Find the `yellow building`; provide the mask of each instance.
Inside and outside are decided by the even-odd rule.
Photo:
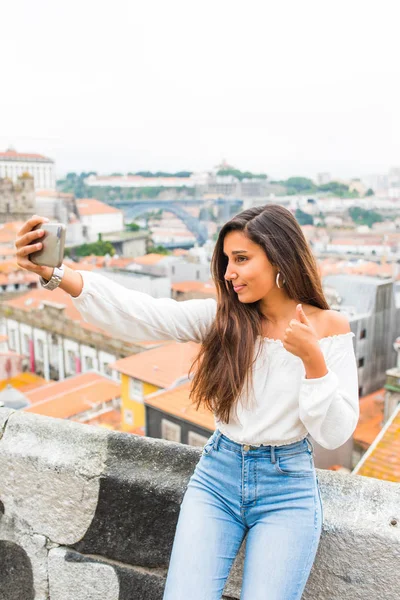
[[[111,369],[114,369],[121,373],[121,394],[122,430],[129,432],[140,428],[145,434],[145,409],[144,398],[157,391],[169,389],[186,380],[191,366],[198,353],[200,345],[192,342],[184,343],[172,342],[159,347],[121,359],[109,365]]]

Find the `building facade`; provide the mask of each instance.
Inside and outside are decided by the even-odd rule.
[[[11,178],[2,178],[0,169],[0,223],[15,221],[24,221],[31,217],[35,212],[35,194],[34,179],[30,174],[26,173],[19,175],[14,182]]]
[[[33,178],[36,189],[55,189],[56,185],[55,170],[55,164],[53,160],[44,156],[38,154],[18,153],[14,149],[10,148],[4,152],[0,152],[0,178],[5,178],[10,179],[13,183],[17,183],[19,177],[25,173],[29,173]]]

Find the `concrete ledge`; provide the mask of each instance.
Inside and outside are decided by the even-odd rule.
[[[180,505],[187,483],[200,456],[199,449],[160,440],[118,433],[76,423],[4,409],[0,410],[0,569],[2,579],[1,600],[104,600],[161,600]],[[400,485],[367,478],[318,470],[324,506],[324,528],[316,559],[303,598],[307,600],[369,600],[376,597],[391,600],[400,597],[400,583],[397,573],[400,563]],[[239,600],[245,541],[236,560],[225,588],[226,597]]]

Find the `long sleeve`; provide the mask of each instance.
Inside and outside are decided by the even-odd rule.
[[[318,444],[327,449],[334,449],[339,447],[350,438],[356,427],[359,417],[358,377],[356,359],[352,339],[355,334],[349,333],[333,336],[325,357],[328,373],[321,378],[307,379],[302,376],[299,399],[299,416],[304,425]]]
[[[73,303],[83,317],[85,321],[102,329],[114,337],[127,341],[160,340],[173,340],[181,342],[193,341],[200,342],[213,322],[216,311],[216,301],[212,299],[194,299],[180,302],[169,298],[161,298],[157,299],[145,293],[128,289],[104,276],[90,271],[79,271],[83,279],[83,288],[79,296],[72,298]]]

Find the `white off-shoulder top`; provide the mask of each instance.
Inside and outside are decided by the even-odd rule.
[[[253,387],[250,398],[239,397],[236,407],[228,424],[215,419],[216,426],[232,440],[240,443],[256,445],[262,444],[281,445],[289,444],[302,439],[309,433],[316,442],[327,449],[334,449],[345,443],[355,430],[359,416],[358,382],[357,367],[352,338],[354,334],[351,332],[322,338],[319,342],[329,372],[321,378],[306,379],[302,360],[288,351],[280,340],[258,337],[255,346],[255,354],[261,344],[261,351],[253,367]],[[217,306],[215,299],[194,299],[180,302],[169,298],[156,299],[148,294],[129,289],[96,272],[79,271],[83,279],[83,289],[79,296],[71,299],[85,321],[101,328],[117,338],[128,341],[157,340],[193,341],[200,343],[214,320]]]

